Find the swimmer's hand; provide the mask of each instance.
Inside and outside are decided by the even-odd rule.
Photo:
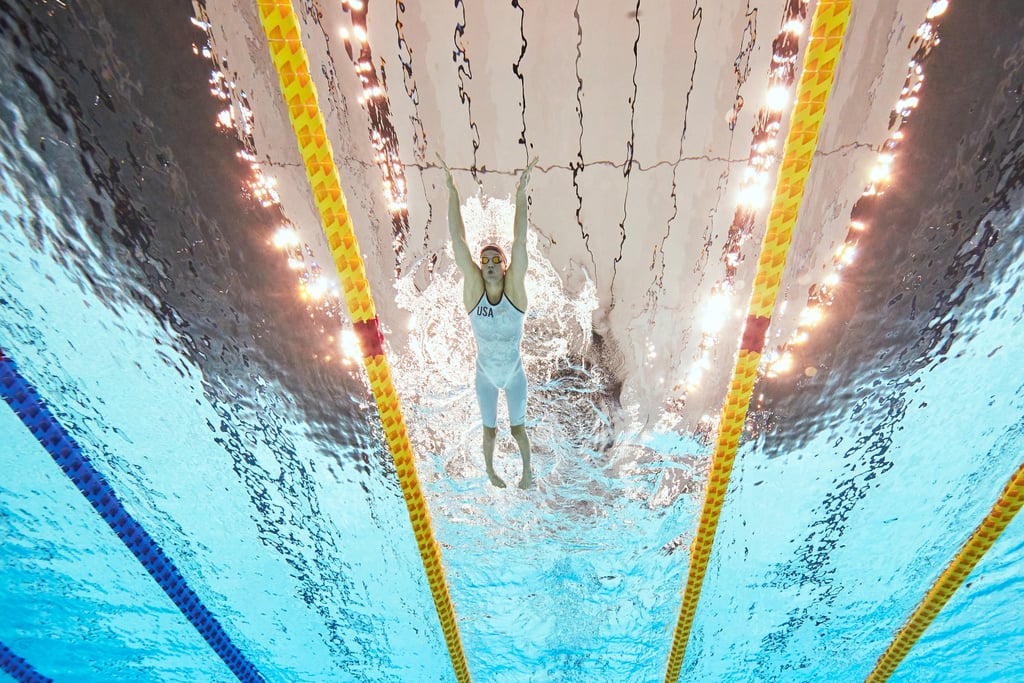
[[[524,194],[528,185],[531,173],[540,158],[536,156],[521,173],[517,189],[517,193]]]
[[[439,154],[434,153],[445,172],[446,176],[446,183],[449,190],[453,192],[457,192],[451,172],[450,168],[448,166]]]

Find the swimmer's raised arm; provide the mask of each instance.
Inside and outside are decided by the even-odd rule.
[[[454,255],[456,263],[465,278],[473,276],[480,278],[479,269],[469,250],[466,240],[464,223],[461,213],[460,198],[450,170],[446,163],[437,155],[446,175],[446,184],[449,191],[448,222]]]
[[[513,226],[513,241],[510,261],[506,275],[506,289],[510,290],[516,303],[525,311],[526,303],[525,279],[528,266],[527,238],[528,220],[528,204],[527,189],[532,171],[539,158],[534,158],[521,173],[516,192],[514,225]]]
[[[467,311],[471,310],[483,294],[484,288],[483,276],[479,266],[469,250],[466,240],[464,223],[461,213],[460,199],[450,169],[438,154],[436,155],[446,174],[446,183],[449,190],[448,222],[453,251],[456,264],[463,276],[463,302]]]

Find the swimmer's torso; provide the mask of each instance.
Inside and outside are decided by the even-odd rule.
[[[497,387],[503,387],[521,365],[520,346],[525,314],[515,307],[504,293],[498,303],[491,305],[484,293],[476,306],[469,311],[470,320],[477,343],[477,365]]]

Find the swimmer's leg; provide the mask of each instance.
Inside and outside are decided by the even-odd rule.
[[[483,427],[483,453],[486,471],[489,479],[494,486],[501,488],[506,486],[503,480],[496,475],[493,466],[493,459],[496,437],[496,425],[498,389],[486,376],[478,366],[476,376],[476,389]]]
[[[529,488],[532,484],[532,479],[530,443],[526,431],[524,424],[511,426],[511,434],[518,444],[523,464],[523,472],[522,477],[518,485],[522,489]]]
[[[496,439],[496,427],[491,427],[483,426],[483,451],[486,470],[488,477],[493,485],[500,488],[505,488],[506,484],[495,472],[493,466],[493,457]]]
[[[525,427],[527,381],[521,365],[516,375],[505,389],[511,426],[511,433],[517,444],[521,455],[523,466],[522,477],[518,486],[522,489],[529,488],[532,484],[531,455],[530,444]]]

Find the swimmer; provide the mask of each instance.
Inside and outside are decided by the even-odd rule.
[[[479,263],[473,258],[466,242],[458,192],[449,168],[438,156],[445,171],[449,197],[448,222],[456,262],[464,278],[463,303],[468,314],[477,344],[476,389],[483,426],[483,456],[488,477],[494,486],[504,488],[506,483],[494,472],[493,459],[496,437],[497,403],[499,390],[504,390],[508,408],[511,433],[518,446],[524,470],[518,487],[525,489],[531,486],[530,444],[525,427],[527,382],[520,353],[520,345],[527,302],[525,280],[528,263],[527,248],[527,187],[531,171],[537,162],[536,158],[522,171],[517,188],[511,259],[507,259],[501,247],[495,244],[487,244],[481,249]]]

